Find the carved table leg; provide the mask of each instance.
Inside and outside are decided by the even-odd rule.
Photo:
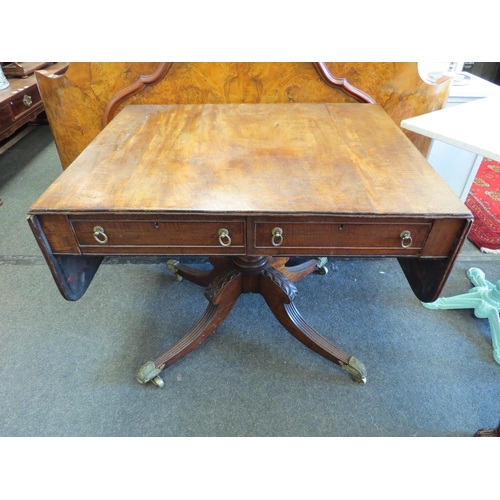
[[[209,302],[204,314],[187,334],[175,344],[159,356],[143,365],[137,375],[137,379],[142,385],[150,381],[159,387],[163,387],[163,381],[158,375],[162,370],[178,361],[202,344],[206,339],[216,331],[229,314],[242,291],[242,280],[241,273],[234,269],[227,269],[215,279],[205,291],[205,295]]]
[[[366,380],[366,370],[363,364],[357,359],[346,354],[318,333],[304,320],[294,304],[293,300],[297,292],[295,285],[279,271],[271,267],[267,267],[261,274],[260,285],[260,292],[273,313],[283,326],[296,338],[306,346],[327,359],[337,364],[350,373],[354,380],[364,384]]]
[[[231,265],[231,259],[227,257],[210,257],[209,261],[212,265],[213,269],[208,271],[198,270],[182,264],[180,264],[178,260],[172,259],[168,260],[166,264],[168,270],[173,273],[177,281],[180,281],[184,278],[193,283],[203,286],[208,286],[212,281],[217,276]]]
[[[500,421],[498,425],[496,428],[483,428],[478,430],[474,435],[474,437],[500,437]]]
[[[325,257],[311,259],[297,265],[291,266],[285,266],[289,259],[289,257],[274,257],[269,260],[269,265],[278,270],[285,276],[293,282],[296,282],[301,280],[313,272],[318,272],[321,274],[327,274],[328,270],[327,265],[328,259]]]
[[[137,375],[137,379],[142,385],[150,381],[159,387],[163,387],[163,380],[158,376],[161,371],[181,359],[200,345],[215,332],[229,314],[241,293],[261,293],[273,313],[285,328],[296,338],[312,350],[338,365],[351,374],[356,382],[366,383],[366,370],[361,362],[345,353],[319,334],[302,318],[293,301],[297,290],[291,279],[270,265],[268,257],[259,256],[255,257],[214,258],[210,261],[214,267],[212,271],[200,272],[178,264],[178,262],[170,263],[179,274],[196,283],[203,284],[209,277],[213,279],[205,291],[205,295],[209,302],[204,314],[190,331],[179,341],[159,356],[143,365]],[[291,276],[299,280],[302,272],[310,271],[308,265]],[[280,265],[287,263],[285,258]],[[271,260],[276,263],[277,258]]]

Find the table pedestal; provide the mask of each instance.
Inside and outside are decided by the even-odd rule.
[[[433,302],[429,303],[422,303],[426,308],[433,309],[461,309],[474,308],[474,313],[477,318],[488,318],[491,331],[493,348],[493,356],[496,362],[500,364],[500,320],[499,316],[500,306],[500,279],[495,286],[490,282],[486,280],[484,272],[477,268],[472,268],[467,271],[467,276],[475,286],[468,293],[448,298],[440,298]]]
[[[262,295],[274,315],[287,330],[291,334],[306,346],[327,359],[337,364],[349,373],[355,381],[364,384],[366,380],[366,369],[360,361],[342,351],[318,333],[304,320],[294,304],[297,289],[294,283],[323,265],[316,259],[310,261],[309,266],[301,265],[284,270],[285,259],[270,259],[266,257],[215,257],[210,259],[213,269],[209,271],[194,270],[175,261],[169,261],[168,266],[178,278],[183,278],[205,287],[205,296],[209,303],[204,313],[190,331],[175,344],[153,360],[143,365],[136,376],[141,385],[150,382],[159,387],[163,387],[164,383],[159,374],[162,370],[178,361],[202,344],[207,338],[215,332],[229,314],[241,293],[258,293]]]

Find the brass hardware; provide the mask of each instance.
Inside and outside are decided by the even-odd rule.
[[[23,99],[23,103],[25,106],[30,107],[32,104],[32,100],[31,96],[27,95],[24,95]]]
[[[413,243],[410,231],[406,230],[405,230],[400,233],[401,245],[403,248],[407,248],[411,247],[412,243]]]
[[[283,231],[281,228],[277,227],[272,230],[272,244],[274,247],[278,247],[282,245],[283,241]]]
[[[101,244],[105,244],[108,242],[108,238],[106,234],[105,233],[103,228],[99,226],[95,226],[93,229],[94,232],[93,235],[96,241]]]
[[[164,383],[162,379],[157,375],[164,369],[164,363],[157,368],[153,361],[147,361],[140,369],[136,377],[137,381],[141,384],[145,384],[148,382],[150,382],[157,387],[160,388],[164,387]]]
[[[220,244],[225,247],[229,247],[231,244],[231,239],[229,235],[229,233],[227,229],[221,228],[218,232],[219,240]]]
[[[339,366],[352,375],[353,380],[363,385],[366,383],[367,376],[366,371],[364,364],[354,357],[350,357],[347,364],[339,360]]]

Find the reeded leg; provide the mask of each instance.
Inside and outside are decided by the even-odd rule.
[[[293,300],[297,292],[295,285],[289,279],[276,269],[269,267],[262,272],[260,282],[260,292],[266,301],[270,309],[283,326],[297,339],[310,349],[331,361],[337,364],[350,373],[354,380],[364,384],[366,380],[366,370],[363,364],[357,359],[346,354],[318,333],[304,320],[294,304]]]
[[[285,276],[293,282],[296,282],[301,280],[310,274],[317,271],[321,274],[327,274],[328,270],[327,265],[328,261],[326,257],[311,259],[295,266],[285,266],[289,259],[288,257],[274,257],[269,260],[269,265],[278,270]]]
[[[208,286],[219,274],[230,266],[231,260],[226,257],[210,257],[210,262],[213,266],[213,270],[206,271],[198,270],[182,264],[178,260],[172,259],[168,260],[166,265],[168,270],[173,273],[177,280],[180,281],[184,278],[193,283],[203,286]]]
[[[215,332],[229,314],[242,291],[242,278],[240,273],[233,269],[228,269],[217,277],[206,289],[205,294],[209,303],[203,315],[189,332],[175,344],[152,361],[147,362],[138,372],[137,379],[142,385],[151,381],[161,388],[164,384],[158,375],[162,370],[178,361],[198,347],[211,335]]]

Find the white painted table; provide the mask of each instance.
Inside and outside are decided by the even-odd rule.
[[[500,95],[496,95],[404,120],[401,123],[401,127],[444,142],[493,160],[500,161]],[[440,298],[434,302],[422,305],[430,309],[462,309],[473,308],[476,317],[489,319],[493,346],[493,356],[496,362],[500,365],[500,279],[495,286],[485,279],[484,273],[476,268],[470,268],[467,274],[470,280],[476,286],[467,293],[449,298]]]
[[[464,202],[465,202],[480,165],[483,159],[483,155],[477,154],[437,139],[432,139],[427,156],[427,160],[460,198]],[[470,78],[468,85],[451,85],[450,92],[444,108],[447,109],[453,107],[461,106],[465,103],[471,102],[491,96],[500,95],[500,86],[494,84],[476,76],[465,73],[460,73]]]
[[[400,123],[402,128],[430,137],[493,160],[500,161],[500,94],[458,105],[404,120]]]

